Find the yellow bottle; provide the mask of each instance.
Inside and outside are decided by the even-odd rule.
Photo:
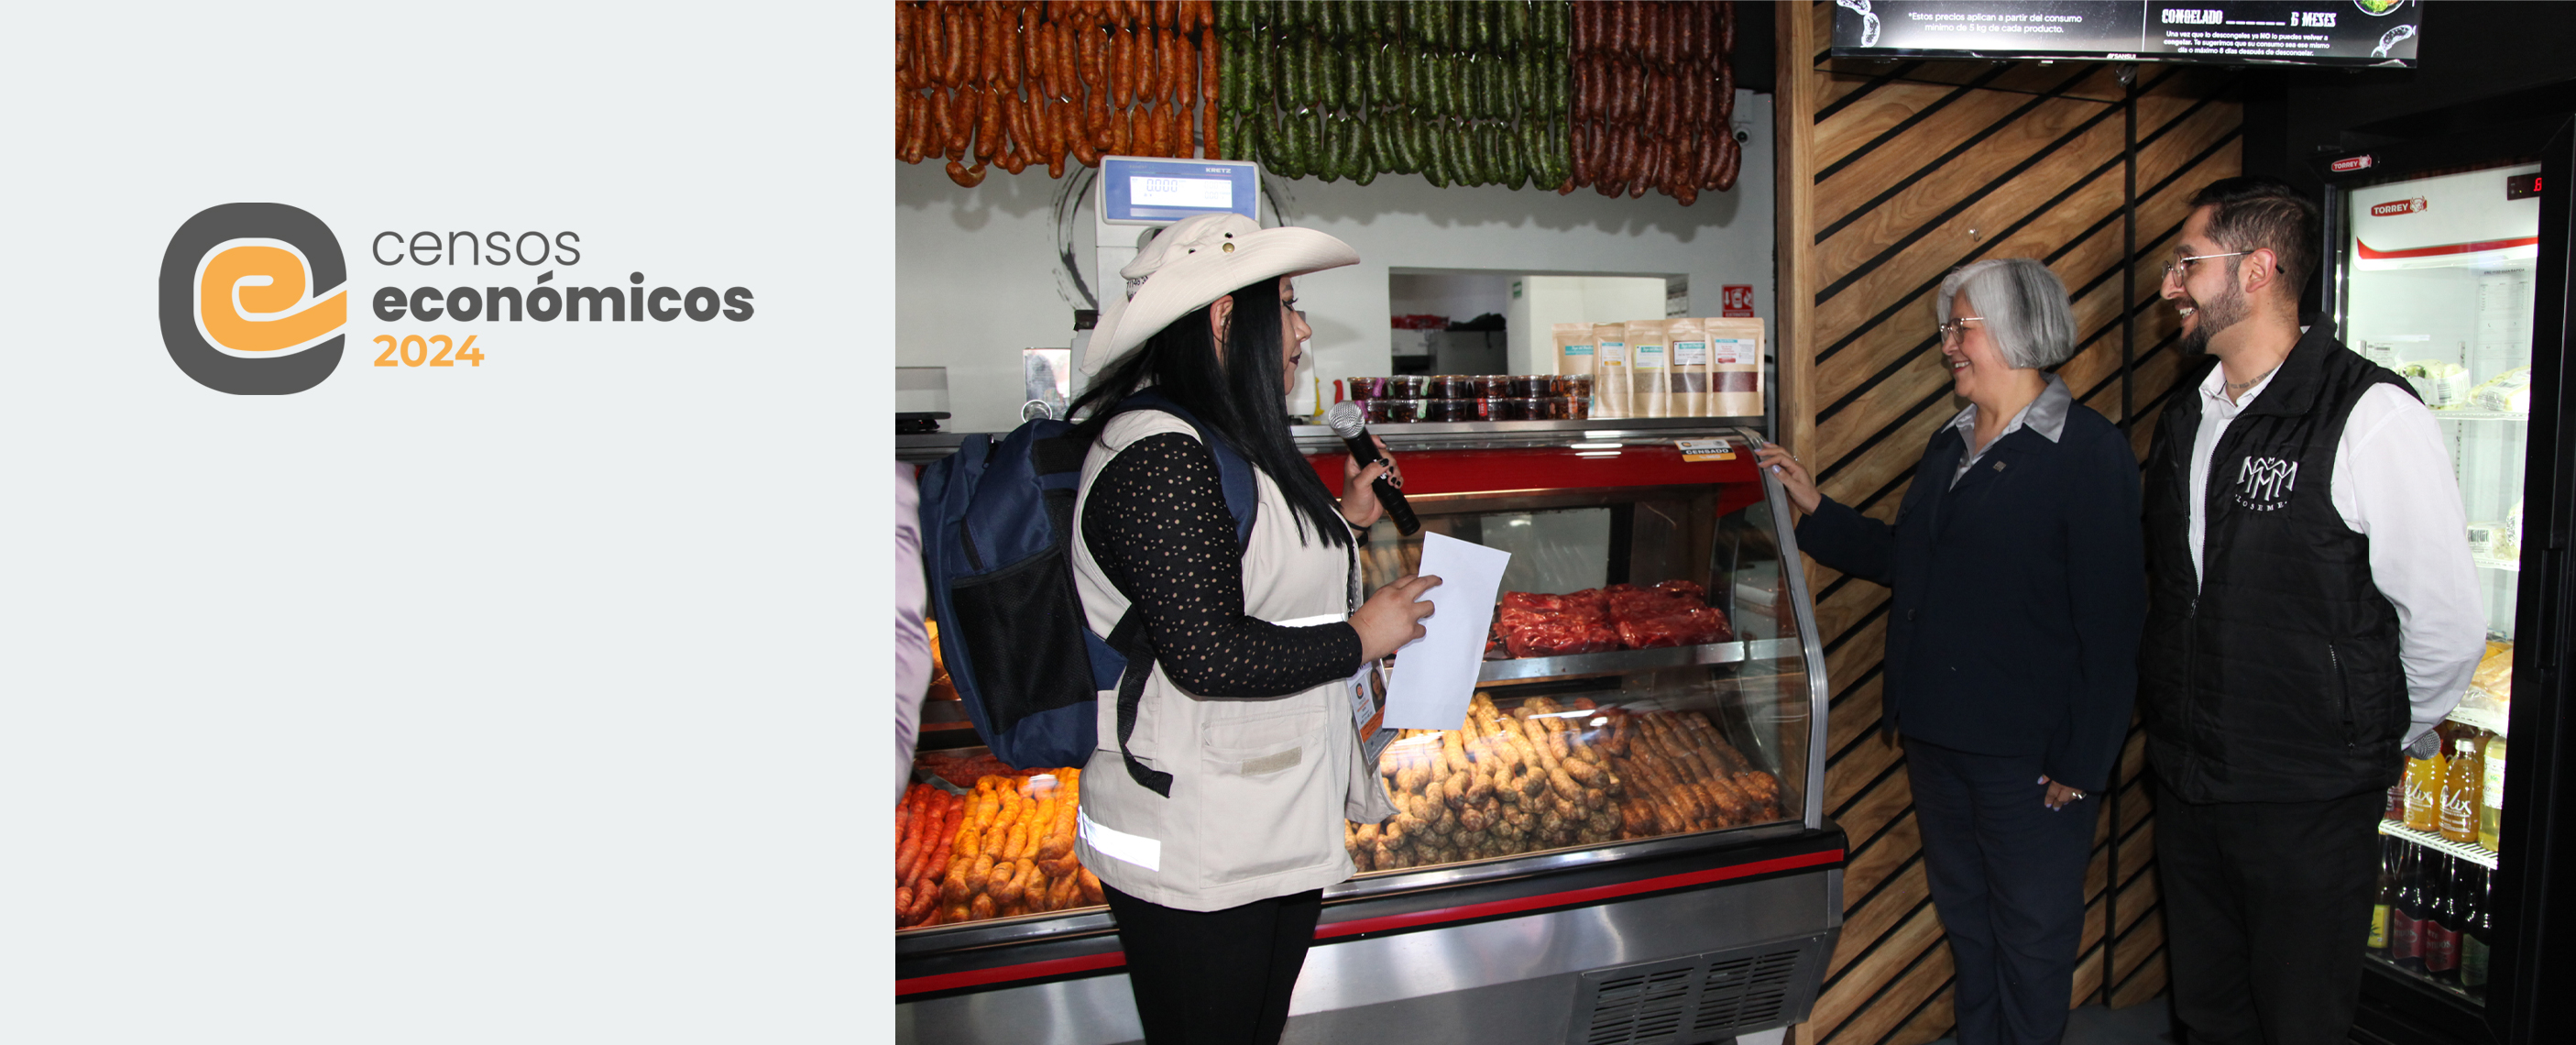
[[[2478,844],[2491,851],[2500,852],[2500,827],[2501,809],[2504,803],[2504,781],[2507,743],[2504,735],[2495,735],[2488,740],[2484,757]]]
[[[2405,791],[2405,827],[2429,833],[2438,830],[2443,761],[2438,751],[2434,755],[2424,758],[2408,757],[2404,781]]]
[[[2462,737],[2453,741],[2453,753],[2443,777],[2439,829],[2443,837],[2451,841],[2472,844],[2478,841],[2480,795],[2483,779],[2476,743],[2473,739]]]

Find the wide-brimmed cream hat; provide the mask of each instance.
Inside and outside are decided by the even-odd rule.
[[[1141,247],[1136,258],[1118,272],[1132,292],[1107,294],[1107,308],[1093,332],[1081,369],[1087,376],[1100,374],[1172,322],[1240,288],[1267,278],[1296,275],[1358,263],[1359,255],[1343,241],[1316,230],[1293,227],[1261,228],[1253,219],[1230,213],[1191,217],[1166,228]]]

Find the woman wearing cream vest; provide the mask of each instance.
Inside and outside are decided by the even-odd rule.
[[[1351,677],[1420,633],[1432,604],[1417,600],[1437,579],[1407,578],[1360,604],[1353,541],[1381,512],[1368,484],[1393,463],[1349,464],[1338,505],[1293,446],[1280,409],[1310,332],[1294,304],[1291,276],[1357,262],[1349,247],[1322,233],[1223,215],[1189,219],[1162,231],[1123,272],[1133,292],[1112,303],[1093,339],[1091,388],[1074,405],[1093,444],[1084,467],[1072,541],[1077,581],[1091,628],[1108,636],[1133,605],[1141,609],[1152,663],[1125,729],[1115,691],[1101,699],[1100,746],[1083,774],[1078,856],[1102,881],[1119,930],[1146,1040],[1153,1042],[1276,1042],[1320,911],[1321,889],[1354,873],[1341,844],[1343,818],[1373,823],[1394,813],[1370,765],[1363,765],[1351,713]],[[1249,536],[1241,539],[1221,488],[1217,451],[1241,458],[1253,472],[1257,510]],[[1127,400],[1148,388],[1226,444],[1210,448],[1183,417]]]

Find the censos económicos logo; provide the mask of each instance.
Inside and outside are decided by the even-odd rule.
[[[186,221],[173,236],[164,257],[158,285],[160,323],[166,347],[179,368],[197,382],[218,391],[238,395],[287,395],[314,387],[334,372],[342,355],[347,312],[345,263],[335,235],[320,219],[301,209],[278,203],[228,203],[209,208]]]

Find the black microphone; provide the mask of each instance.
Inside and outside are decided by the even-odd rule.
[[[1347,401],[1335,404],[1327,411],[1327,420],[1332,429],[1345,440],[1354,458],[1364,466],[1383,459],[1364,427],[1364,413],[1357,403]],[[1381,474],[1372,484],[1375,493],[1390,520],[1394,522],[1402,535],[1410,536],[1420,531],[1421,526],[1397,484],[1386,474]]]

